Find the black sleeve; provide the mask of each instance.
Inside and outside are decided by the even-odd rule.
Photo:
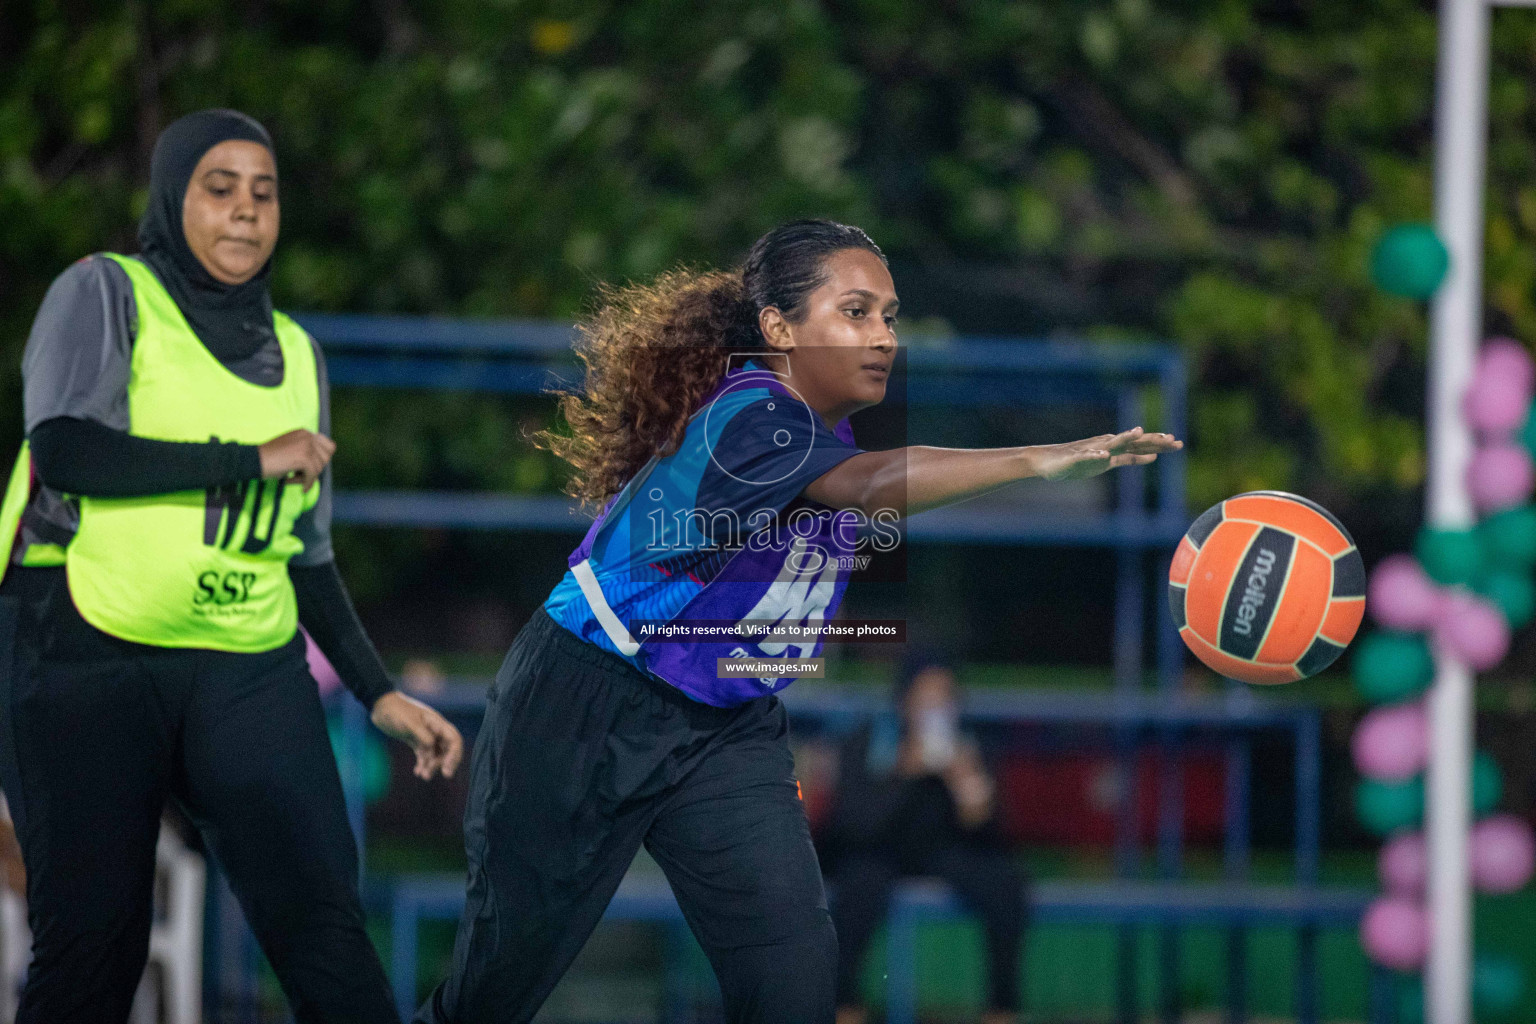
[[[374,646],[367,636],[351,602],[334,560],[316,565],[289,565],[288,569],[296,594],[300,621],[333,666],[348,689],[370,710],[379,697],[393,690],[394,686]]]
[[[756,517],[766,512],[770,518],[788,506],[806,487],[844,461],[862,451],[841,437],[807,406],[776,396],[759,400],[737,411],[724,425],[709,450],[709,461],[701,477],[695,505],[707,514],[728,508],[740,523],[761,522]]]
[[[91,420],[57,416],[39,423],[28,436],[35,468],[43,483],[60,492],[98,497],[134,497],[221,486],[262,477],[258,446],[234,443],[165,441],[138,437]]]

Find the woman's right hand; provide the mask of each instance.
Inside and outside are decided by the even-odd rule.
[[[259,446],[262,475],[263,479],[289,478],[300,484],[306,490],[315,483],[335,452],[336,443],[324,435],[303,429],[296,429],[278,436]]]
[[[1068,443],[1037,446],[1031,449],[1033,456],[1033,475],[1048,480],[1073,480],[1096,476],[1111,469],[1151,464],[1159,454],[1180,450],[1183,442],[1166,433],[1145,433],[1139,426],[1117,434],[1107,434]]]

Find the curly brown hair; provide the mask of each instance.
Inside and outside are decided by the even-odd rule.
[[[577,324],[576,354],[586,370],[584,391],[557,391],[559,408],[570,435],[547,430],[536,435],[536,442],[575,467],[565,490],[587,507],[599,507],[654,455],[670,455],[680,445],[691,413],[725,374],[728,352],[764,348],[740,272],[679,270],[663,274],[651,283],[600,287],[597,310]]]
[[[584,391],[555,391],[569,434],[548,430],[535,434],[534,442],[571,464],[575,471],[565,489],[586,507],[601,507],[654,455],[667,456],[678,450],[692,412],[725,375],[730,354],[768,349],[757,323],[760,311],[773,305],[793,324],[804,319],[807,296],[826,280],[824,262],[830,254],[850,248],[866,249],[885,259],[882,252],[862,229],[826,220],[799,220],[775,228],[756,240],[740,270],[703,272],[678,269],[648,284],[600,287],[597,309],[577,325],[576,354],[586,369]]]

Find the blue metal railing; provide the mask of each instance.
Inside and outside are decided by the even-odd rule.
[[[1159,345],[984,339],[958,339],[929,347],[905,348],[906,387],[892,387],[892,399],[912,407],[986,407],[1024,403],[1091,404],[1115,410],[1122,428],[1139,419],[1140,391],[1151,385],[1161,390],[1164,430],[1184,434],[1183,363],[1176,351]],[[428,390],[464,390],[533,396],[580,382],[571,351],[571,328],[528,321],[463,323],[433,318],[308,314],[297,319],[323,343],[333,386]],[[992,544],[1091,545],[1135,551],[1172,547],[1187,525],[1181,454],[1160,459],[1157,508],[1144,507],[1144,473],[1122,474],[1117,505],[1103,515],[1068,520],[1000,515],[964,505],[932,512],[911,522],[910,540]],[[481,495],[439,491],[338,492],[336,502],[337,520],[365,525],[582,532],[588,523],[567,503],[546,495]]]

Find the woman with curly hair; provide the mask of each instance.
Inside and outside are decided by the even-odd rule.
[[[611,290],[580,332],[586,389],[561,399],[570,434],[544,437],[575,469],[572,492],[600,512],[548,599],[516,639],[494,683],[473,760],[466,828],[468,891],[450,975],[418,1014],[418,1022],[530,1021],[596,925],[642,842],[661,866],[718,977],[729,1021],[816,1024],[834,1019],[836,941],[789,751],[785,710],[774,693],[798,674],[796,662],[820,652],[815,626],[833,616],[844,591],[860,524],[883,525],[1029,477],[1076,478],[1149,462],[1182,442],[1135,430],[1059,445],[978,450],[913,447],[873,453],[855,447],[846,417],[883,399],[896,348],[896,291],[881,251],[862,230],[826,221],[801,221],[778,227],[755,242],[740,272],[671,273],[648,285]]]

